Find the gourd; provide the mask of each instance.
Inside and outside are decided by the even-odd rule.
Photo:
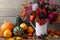
[[[4,22],[1,26],[1,32],[3,32],[8,29],[11,30],[13,30],[14,26],[14,24],[10,22]]]
[[[22,16],[16,15],[16,26],[19,26],[22,22],[23,24],[23,21],[21,17]]]
[[[15,28],[14,26],[13,33],[15,36],[22,36],[24,33],[24,31],[21,27],[17,26]]]
[[[5,30],[4,33],[4,37],[11,37],[12,36],[12,32],[9,30]]]
[[[28,34],[29,33],[33,33],[34,32],[34,28],[31,27],[33,26],[29,26],[27,29]]]
[[[27,26],[27,24],[23,23],[19,25],[21,26],[20,27],[24,29],[25,31],[28,27]]]

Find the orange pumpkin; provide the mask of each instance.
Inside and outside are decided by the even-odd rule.
[[[3,32],[8,29],[11,30],[13,30],[14,26],[11,22],[5,22],[3,25],[2,23],[1,30]]]

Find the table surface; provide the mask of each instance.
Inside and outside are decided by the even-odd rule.
[[[30,38],[31,39],[23,39],[26,40],[45,40],[43,39],[37,39],[39,38],[34,39]],[[48,39],[51,40],[60,40],[60,38],[56,38],[58,39]],[[6,40],[4,38],[0,38],[0,40]]]

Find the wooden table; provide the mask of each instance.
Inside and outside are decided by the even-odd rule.
[[[41,39],[35,38],[37,39],[33,38],[35,39],[29,38],[31,39],[21,39],[24,40],[43,40],[45,39]],[[51,40],[60,40],[60,38],[56,38],[58,39],[48,39]],[[6,40],[4,38],[0,38],[0,40]]]

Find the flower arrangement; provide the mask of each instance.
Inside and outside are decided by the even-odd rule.
[[[39,22],[40,25],[44,25],[47,21],[46,19],[48,19],[50,24],[51,24],[55,21],[57,14],[56,16],[57,7],[53,4],[55,3],[45,2],[43,1],[45,0],[34,0],[34,3],[31,2],[30,4],[26,4],[23,10],[20,11],[20,14],[25,21],[26,19],[30,21],[28,22],[32,21],[31,22],[35,21],[34,22],[38,21],[36,22]]]

